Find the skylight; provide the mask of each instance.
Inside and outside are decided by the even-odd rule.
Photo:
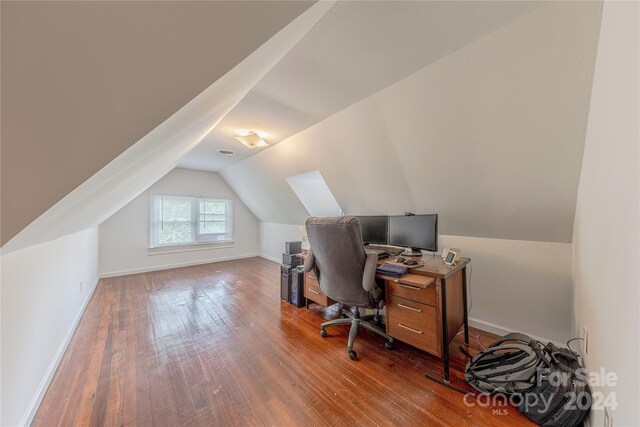
[[[285,178],[305,208],[311,216],[342,216],[343,212],[321,174],[318,170],[317,170]]]

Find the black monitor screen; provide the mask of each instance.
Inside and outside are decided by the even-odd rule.
[[[364,243],[383,244],[387,244],[387,230],[388,216],[357,216],[361,225],[363,241]]]
[[[437,251],[437,213],[430,215],[394,216],[389,216],[389,244],[392,245],[432,251]]]

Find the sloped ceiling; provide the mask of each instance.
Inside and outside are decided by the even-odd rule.
[[[286,177],[314,170],[320,170],[344,212],[352,214],[398,214],[408,211],[440,214],[440,232],[444,234],[537,241],[570,242],[600,21],[601,3],[591,2],[550,3],[472,43],[364,100],[351,106],[266,150],[223,170],[221,174],[261,221],[301,225],[308,214],[286,182]],[[425,45],[441,41],[424,38]]]
[[[36,218],[157,126],[237,64],[313,3],[300,1],[122,2],[45,2],[1,1],[1,22],[2,148],[1,171],[1,239],[3,244]]]
[[[540,2],[388,1],[346,1],[338,3],[305,37],[243,100],[181,163],[182,167],[214,171],[219,171],[265,149],[247,149],[232,138],[238,129],[260,130],[268,134],[267,141],[273,145],[307,128],[447,55],[516,18],[542,5]],[[217,149],[235,150],[236,156],[226,157],[217,153]]]
[[[248,92],[318,21],[333,5],[329,0],[315,4],[293,20],[247,57],[171,116],[59,201],[2,246],[3,254],[79,231],[100,224],[145,190],[177,165],[178,161],[204,138],[220,121]]]

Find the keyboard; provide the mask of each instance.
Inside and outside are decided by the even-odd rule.
[[[366,246],[365,245],[365,249],[373,251],[378,253],[381,252],[385,252],[389,256],[395,256],[399,255],[404,252],[404,248],[396,247],[395,246],[383,245],[371,244]]]
[[[369,249],[367,246],[367,250],[372,251],[376,253],[378,257],[378,259],[382,259],[387,258],[390,256],[389,253],[384,250],[373,249]]]

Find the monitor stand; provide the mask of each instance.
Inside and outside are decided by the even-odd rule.
[[[416,248],[406,248],[402,254],[402,256],[415,257],[422,257],[423,254],[422,253],[420,249]]]

